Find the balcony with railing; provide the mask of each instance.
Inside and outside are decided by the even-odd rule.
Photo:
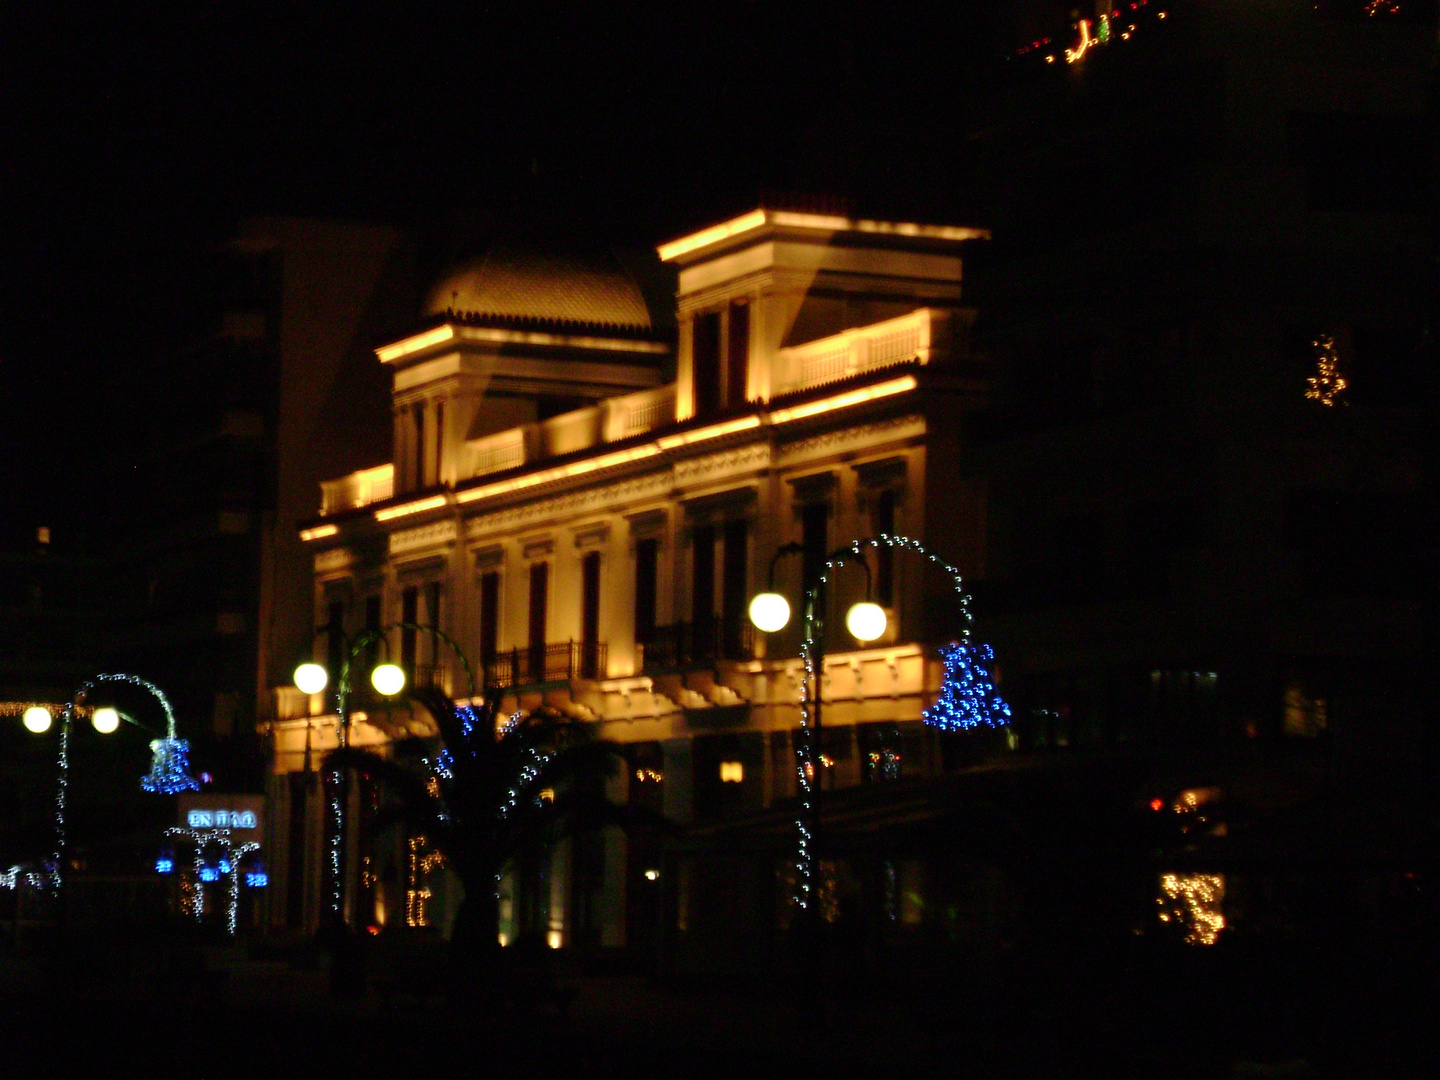
[[[747,619],[717,617],[713,619],[656,627],[647,641],[637,643],[640,670],[646,673],[712,665],[718,660],[748,660],[754,658],[754,629]]]
[[[602,679],[608,676],[608,645],[603,642],[572,641],[548,643],[541,647],[514,648],[484,658],[476,673],[477,685],[504,689],[518,686],[571,681],[578,679]]]
[[[393,493],[393,483],[394,469],[392,463],[358,471],[336,479],[321,482],[322,497],[320,514],[329,515],[364,506],[390,498]]]
[[[868,371],[914,360],[926,365],[951,349],[952,315],[942,310],[924,308],[899,317],[781,350],[776,354],[772,379],[772,393],[776,395],[831,383]]]

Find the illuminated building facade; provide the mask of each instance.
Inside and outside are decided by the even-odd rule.
[[[982,568],[984,493],[932,461],[951,452],[959,418],[983,404],[982,384],[965,346],[971,314],[961,307],[962,249],[983,232],[762,209],[659,247],[660,262],[674,273],[675,313],[659,310],[631,273],[611,257],[554,256],[501,247],[449,274],[432,291],[421,327],[375,350],[394,378],[394,461],[324,483],[321,512],[299,532],[314,555],[316,650],[337,671],[346,643],[367,628],[402,623],[436,627],[463,645],[480,685],[504,689],[506,712],[549,704],[628,750],[627,774],[611,780],[611,797],[638,800],[685,824],[725,821],[795,800],[799,627],[761,635],[745,617],[750,597],[767,586],[776,550],[793,543],[798,557],[775,562],[774,583],[799,609],[802,584],[840,543],[881,533],[931,538],[967,576]],[[890,614],[884,637],[860,649],[835,618],[825,658],[826,790],[938,770],[935,737],[920,720],[938,690],[942,664],[921,642],[951,629],[927,597],[922,568],[890,554],[872,559],[870,593]],[[609,832],[568,842],[541,867],[520,868],[504,883],[501,934],[542,933],[553,943],[616,947],[654,933],[660,856]],[[356,925],[444,922],[440,864],[416,837],[400,838],[357,857],[349,914]],[[285,815],[285,777],[312,769],[336,738],[328,700],[317,695],[299,715],[275,722],[272,804]],[[418,683],[469,696],[452,654],[420,630],[394,630],[388,651]],[[361,698],[353,742],[381,746],[434,730],[412,711]],[[839,577],[829,597],[841,613],[867,589],[860,573]]]

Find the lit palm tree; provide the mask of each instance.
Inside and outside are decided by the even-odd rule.
[[[436,759],[396,760],[354,746],[331,752],[326,767],[353,769],[381,781],[390,799],[369,826],[376,832],[396,823],[425,836],[459,877],[466,893],[454,925],[451,943],[452,992],[466,993],[481,1002],[494,998],[498,960],[498,883],[506,864],[547,848],[567,836],[613,824],[625,828],[669,828],[663,818],[639,807],[616,805],[605,798],[600,781],[621,759],[618,745],[593,738],[585,726],[547,705],[497,724],[498,693],[487,693],[480,708],[458,705],[438,690],[416,689],[411,695],[434,716],[443,747]]]

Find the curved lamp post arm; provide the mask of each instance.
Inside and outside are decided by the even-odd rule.
[[[796,823],[798,839],[796,904],[803,909],[810,909],[813,896],[813,874],[816,857],[815,838],[820,823],[816,794],[820,778],[820,746],[824,624],[823,600],[825,588],[834,570],[859,560],[866,567],[868,596],[869,566],[864,557],[865,549],[882,547],[916,552],[943,569],[953,581],[966,620],[960,636],[967,640],[970,632],[969,596],[964,593],[963,581],[958,569],[916,540],[903,536],[882,534],[844,545],[829,555],[815,584],[806,590],[801,657],[805,671],[800,706],[802,727],[808,731],[807,748],[815,760],[799,764],[800,813]],[[813,783],[806,770],[807,763],[814,773]],[[813,700],[810,693],[813,679]]]

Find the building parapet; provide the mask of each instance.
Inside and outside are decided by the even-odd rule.
[[[389,499],[393,493],[394,465],[386,464],[358,471],[339,478],[321,482],[322,499],[321,514],[325,516],[339,513]]]
[[[773,390],[776,395],[820,386],[876,369],[913,361],[928,364],[950,349],[951,314],[938,309],[922,308],[905,315],[781,350],[776,356]]]

